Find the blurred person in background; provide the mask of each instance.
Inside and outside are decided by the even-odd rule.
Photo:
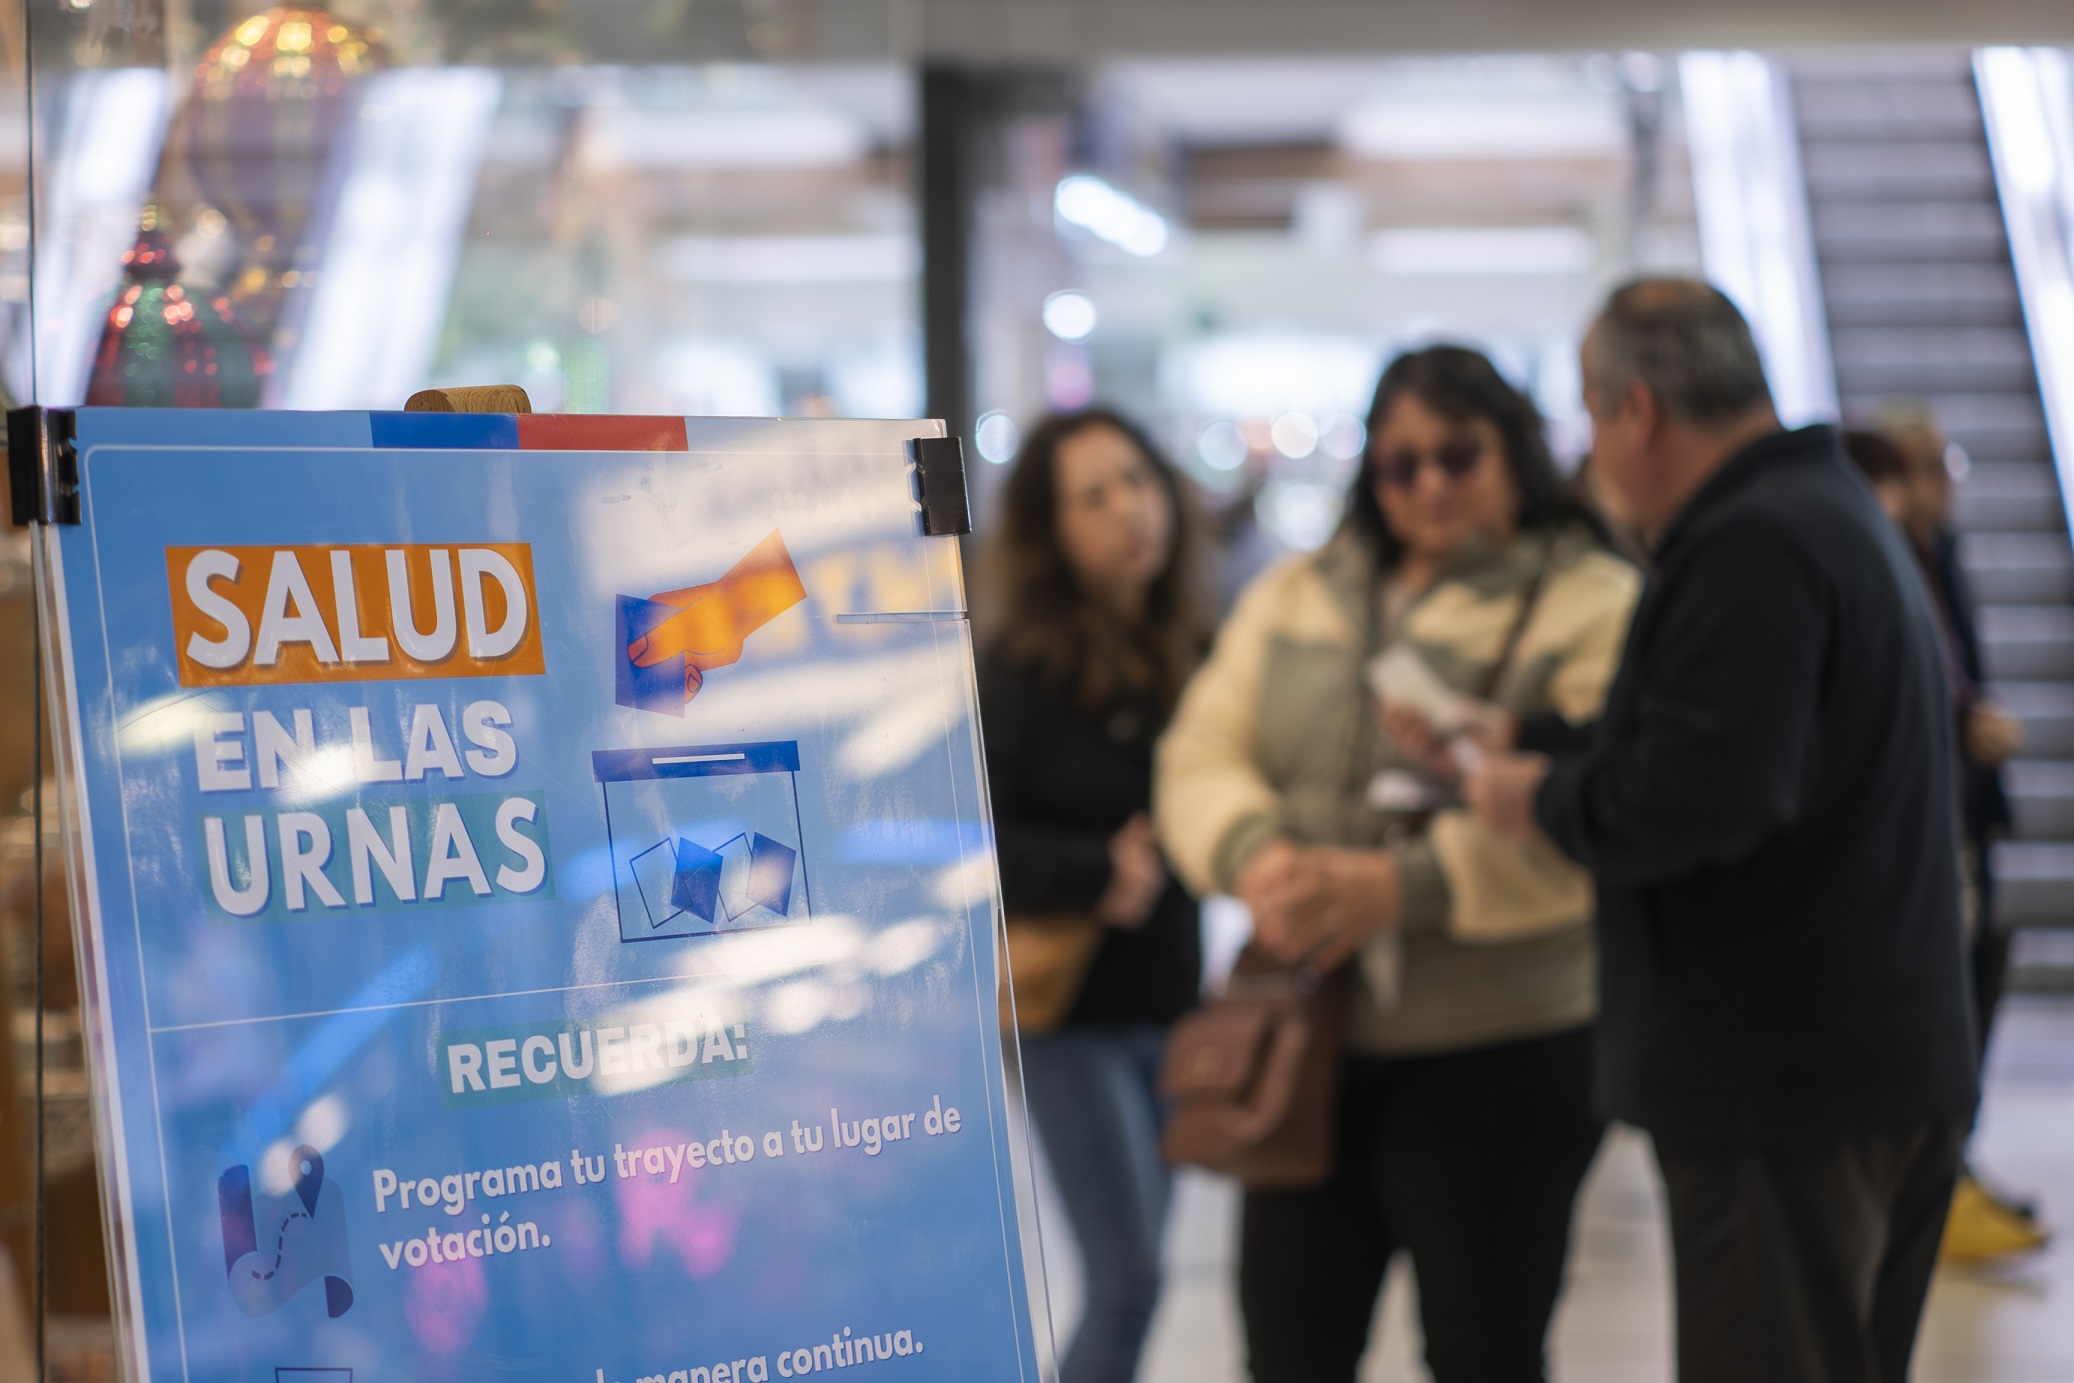
[[[1874,431],[1855,429],[1844,432],[1842,439],[1845,452],[1870,485],[1881,508],[1894,523],[1905,531],[1912,501],[1912,492],[1908,458],[1889,437]]]
[[[1969,959],[1981,1065],[2009,966],[2010,929],[1994,916],[1993,843],[2008,830],[2012,818],[2000,768],[2021,744],[2021,724],[1986,699],[1974,609],[1949,523],[1953,494],[1948,442],[1923,410],[1894,411],[1897,434],[1858,429],[1844,434],[1847,451],[1872,484],[1884,510],[1909,538],[1938,615],[1961,748],[1960,805],[1963,828],[1961,864],[1968,889]],[[1946,1257],[1975,1262],[2043,1247],[2048,1238],[2033,1209],[1990,1191],[1970,1169],[1963,1169],[1942,1245]]]
[[[1985,847],[2013,824],[2001,768],[2021,746],[2021,723],[1981,696],[1986,684],[1975,603],[1959,557],[1958,537],[1952,525],[1956,482],[1969,466],[1965,453],[1948,439],[1925,404],[1897,400],[1880,409],[1878,430],[1895,444],[1908,466],[1897,521],[1909,536],[1929,581],[1931,593],[1954,640],[1969,692],[1963,738],[1967,767],[1964,779],[1967,833],[1980,856],[1983,916],[1991,916],[1993,886],[1991,853]],[[2007,930],[1985,930],[1976,953],[1976,993],[1984,1048],[2000,999],[2008,961]]]
[[[1004,489],[1002,521],[986,562],[989,624],[979,666],[979,695],[1004,901],[1010,914],[1092,914],[1101,936],[1061,1027],[1021,1040],[1022,1073],[1028,1101],[1082,1254],[1085,1314],[1061,1367],[1064,1383],[1130,1383],[1160,1290],[1160,1248],[1170,1186],[1160,1150],[1155,1080],[1167,1028],[1199,998],[1201,959],[1197,904],[1163,864],[1149,821],[1153,747],[1207,639],[1194,584],[1194,524],[1177,475],[1140,430],[1115,412],[1093,409],[1047,418],[1027,437]]]
[[[1651,536],[1655,561],[1603,717],[1582,753],[1485,755],[1467,771],[1465,795],[1492,830],[1551,840],[1597,878],[1602,1086],[1614,1115],[1651,1133],[1667,1193],[1675,1261],[1677,1362],[1682,1383],[1904,1383],[1978,1087],[1961,929],[1955,734],[1936,620],[1907,544],[1849,468],[1832,427],[1782,430],[1747,322],[1721,292],[1699,281],[1656,278],[1616,290],[1586,339],[1581,359],[1599,473]]]
[[[1879,410],[1879,429],[1898,446],[1909,465],[1908,503],[1901,521],[1929,575],[1931,590],[1955,638],[1966,677],[1976,690],[1986,687],[1976,608],[1959,556],[1957,535],[1952,525],[1956,484],[1971,466],[1963,450],[1947,438],[1928,406],[1918,401],[1894,400]],[[2012,825],[2012,812],[2000,769],[2021,746],[2021,723],[1983,700],[1977,701],[1965,732],[1967,828],[1981,855],[1984,917],[1992,918],[1993,885],[1992,854],[1985,847]],[[1986,928],[1975,948],[1975,984],[1983,1050],[2001,999],[2008,964],[2009,938],[2006,928]]]
[[[1395,738],[1371,687],[1371,665],[1386,657],[1423,668],[1427,696],[1482,722],[1555,712],[1577,721],[1597,715],[1639,583],[1634,570],[1609,552],[1603,530],[1561,487],[1535,407],[1476,352],[1444,345],[1398,358],[1381,377],[1367,421],[1369,443],[1339,532],[1322,550],[1271,567],[1245,590],[1159,748],[1156,820],[1176,869],[1195,890],[1233,892],[1252,908],[1256,941],[1286,963],[1353,964],[1335,1172],[1323,1186],[1247,1192],[1243,1213],[1239,1292],[1255,1383],[1342,1383],[1355,1377],[1390,1259],[1404,1249],[1415,1268],[1427,1363],[1437,1383],[1532,1383],[1545,1377],[1545,1337],[1563,1273],[1573,1201],[1604,1129],[1590,1087],[1594,993],[1589,888],[1583,874],[1542,844],[1498,840],[1460,809],[1437,734]]]

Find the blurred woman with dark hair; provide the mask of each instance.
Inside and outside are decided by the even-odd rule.
[[[1197,905],[1165,869],[1148,820],[1153,746],[1207,641],[1193,584],[1194,528],[1179,478],[1140,430],[1113,411],[1092,409],[1048,418],[1029,435],[1007,483],[999,532],[986,559],[979,692],[1001,877],[1014,957],[1019,918],[1061,918],[1085,933],[1090,950],[1055,1014],[1023,1013],[1022,1070],[1028,1101],[1081,1249],[1086,1281],[1086,1313],[1061,1368],[1064,1383],[1129,1383],[1159,1294],[1159,1253],[1169,1185],[1159,1149],[1155,1078],[1167,1027],[1197,1001],[1201,965]]]
[[[1543,1378],[1546,1331],[1562,1278],[1573,1199],[1603,1130],[1592,1093],[1594,983],[1590,880],[1543,841],[1496,836],[1460,806],[1457,767],[1482,746],[1543,743],[1596,716],[1616,667],[1639,579],[1556,476],[1536,409],[1477,352],[1443,345],[1399,357],[1382,376],[1369,417],[1369,444],[1339,534],[1321,550],[1268,570],[1247,589],[1182,701],[1157,757],[1157,823],[1170,860],[1192,888],[1236,893],[1254,911],[1256,944],[1284,962],[1328,971],[1352,961],[1336,1167],[1322,1186],[1248,1191],[1243,1214],[1240,1295],[1255,1383],[1352,1383],[1390,1258],[1403,1248],[1415,1265],[1428,1364],[1436,1383],[1509,1383]]]

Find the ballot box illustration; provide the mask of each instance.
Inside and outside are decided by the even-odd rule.
[[[687,937],[785,924],[810,917],[808,870],[797,803],[798,745],[788,741],[594,751],[593,770],[603,792],[621,940],[627,942]]]

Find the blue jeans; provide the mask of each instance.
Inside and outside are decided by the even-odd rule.
[[[1086,1306],[1079,1329],[1061,1364],[1062,1383],[1131,1383],[1159,1295],[1162,1233],[1171,1183],[1159,1149],[1160,1110],[1155,1085],[1166,1033],[1162,1026],[1143,1026],[1070,1029],[1022,1041],[1022,1070],[1028,1103],[1070,1219],[1084,1265]]]

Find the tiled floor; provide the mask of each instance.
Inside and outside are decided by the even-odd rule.
[[[1915,1370],[1918,1383],[2074,1383],[2074,997],[2024,997],[2004,1009],[1975,1158],[1996,1183],[2036,1196],[2067,1231],[2052,1248],[2030,1260],[1993,1270],[1942,1270],[1933,1289]],[[1625,1130],[1608,1140],[1584,1192],[1568,1284],[1553,1334],[1553,1376],[1576,1383],[1668,1383],[1670,1376],[1669,1298],[1659,1192],[1643,1140]],[[1168,1248],[1169,1281],[1140,1377],[1142,1383],[1240,1383],[1244,1376],[1232,1283],[1235,1199],[1229,1186],[1209,1177],[1188,1176],[1179,1188]],[[1410,1283],[1400,1262],[1379,1306],[1379,1328],[1363,1370],[1363,1383],[1423,1383]],[[1078,1312],[1078,1270],[1069,1247],[1056,1252],[1049,1271],[1062,1340]],[[1046,1225],[1061,1225],[1054,1197],[1041,1205]]]

